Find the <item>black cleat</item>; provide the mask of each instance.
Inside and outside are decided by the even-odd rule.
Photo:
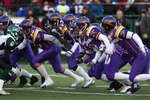
[[[133,84],[132,82],[131,88],[128,89],[126,93],[129,94],[133,94],[139,90],[140,88],[139,84],[135,82]]]
[[[38,78],[32,75],[31,79],[30,77],[30,82],[31,86],[35,84],[38,80]]]
[[[20,82],[18,86],[19,87],[21,88],[24,87],[24,86],[27,82],[27,80],[25,76],[21,76],[20,78]]]
[[[117,81],[113,81],[110,85],[109,88],[106,89],[110,91],[110,92],[114,92],[120,89],[123,85],[122,83],[121,85],[121,83]]]
[[[45,78],[41,76],[41,83],[42,85],[45,81]]]

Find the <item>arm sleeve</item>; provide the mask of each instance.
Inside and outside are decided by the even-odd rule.
[[[44,39],[43,37],[44,40],[52,42],[60,46],[61,48],[62,46],[62,45],[58,39],[51,35],[45,34],[44,35]]]
[[[101,62],[105,60],[106,56],[106,54],[104,52],[102,55],[101,53],[100,59],[99,57],[98,62]]]
[[[27,43],[27,41],[28,40],[24,39],[23,42],[20,43],[17,47],[17,49],[21,50],[25,48]]]
[[[140,48],[143,48],[144,46],[144,45],[141,39],[137,34],[130,31],[128,31],[126,37],[128,39],[133,39]]]
[[[105,35],[101,34],[100,34],[98,38],[100,41],[103,41],[106,47],[106,49],[110,48],[110,43],[108,39]]]
[[[75,52],[75,50],[79,47],[79,43],[77,42],[75,42],[71,49],[71,52]]]
[[[95,56],[92,61],[97,62],[101,55],[101,53],[98,49],[98,52],[97,50]]]

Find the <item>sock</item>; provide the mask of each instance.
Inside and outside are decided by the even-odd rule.
[[[127,79],[125,80],[129,79],[129,75],[127,74],[125,74],[121,72],[117,72],[116,74],[115,72],[115,76],[114,79],[117,80],[124,80]]]
[[[134,81],[138,81],[136,82],[141,81],[150,81],[150,74],[139,74],[141,75],[137,75],[134,80]]]
[[[3,90],[4,80],[0,79],[0,90]]]
[[[72,72],[68,69],[65,69],[63,74],[64,74],[68,76],[77,80],[79,78],[77,77],[81,77],[77,75]]]
[[[45,80],[49,79],[50,78],[44,66],[45,65],[42,65],[37,68],[37,69],[41,75],[42,76],[46,79]]]
[[[108,82],[110,82],[107,78],[106,74],[102,74],[101,76],[101,80]]]
[[[82,67],[78,66],[76,70],[85,80],[90,80],[90,77],[89,76]]]
[[[27,71],[28,70],[22,69],[21,70],[22,75],[27,77],[30,78],[32,77],[32,74]]]
[[[125,74],[121,72],[117,72],[116,74],[115,72],[115,78],[114,79],[124,83],[124,85],[131,85],[132,83],[129,79],[129,74]]]

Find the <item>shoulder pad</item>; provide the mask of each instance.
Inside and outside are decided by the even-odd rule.
[[[11,37],[8,37],[6,41],[5,42],[5,46],[8,47],[14,47],[16,44],[15,40]]]

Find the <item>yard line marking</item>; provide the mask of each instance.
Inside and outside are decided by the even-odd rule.
[[[76,92],[78,91],[73,92],[69,91],[65,91],[51,90],[44,90],[37,88],[5,88],[7,91],[7,89],[10,90],[18,90],[22,91],[27,90],[25,91],[29,90],[34,92],[38,92],[51,93],[66,94],[81,95],[96,95],[111,96],[129,96],[133,97],[131,96],[142,97],[140,96],[144,97],[142,96],[146,97],[150,97],[150,94],[129,94],[131,95],[124,94],[114,93],[116,94],[110,93],[102,93],[98,92],[100,93],[96,92],[91,93],[93,92]]]
[[[95,85],[95,87],[100,87],[104,88],[105,87],[106,88],[110,86],[108,85]]]
[[[150,87],[150,85],[148,84],[141,84],[141,86],[146,87]]]
[[[94,92],[96,93],[88,92],[78,92],[64,91],[60,91],[46,90],[41,90],[43,91],[39,90],[32,90],[30,91],[44,92],[54,93],[65,94],[70,94],[83,95],[101,95],[106,96],[104,95],[109,96],[139,96],[137,97],[141,96],[145,96],[150,97],[150,94],[129,94],[131,95],[123,94],[119,94],[115,93],[115,94],[106,93],[102,93]]]
[[[31,87],[27,88],[5,88],[3,89],[10,90],[31,90],[38,89],[42,89],[39,87]]]
[[[106,88],[110,86],[108,85],[95,85],[95,87],[105,87]],[[145,87],[150,87],[150,85],[148,84],[140,84],[140,86]]]
[[[58,89],[65,89],[72,90],[76,88],[64,87],[55,87]]]

